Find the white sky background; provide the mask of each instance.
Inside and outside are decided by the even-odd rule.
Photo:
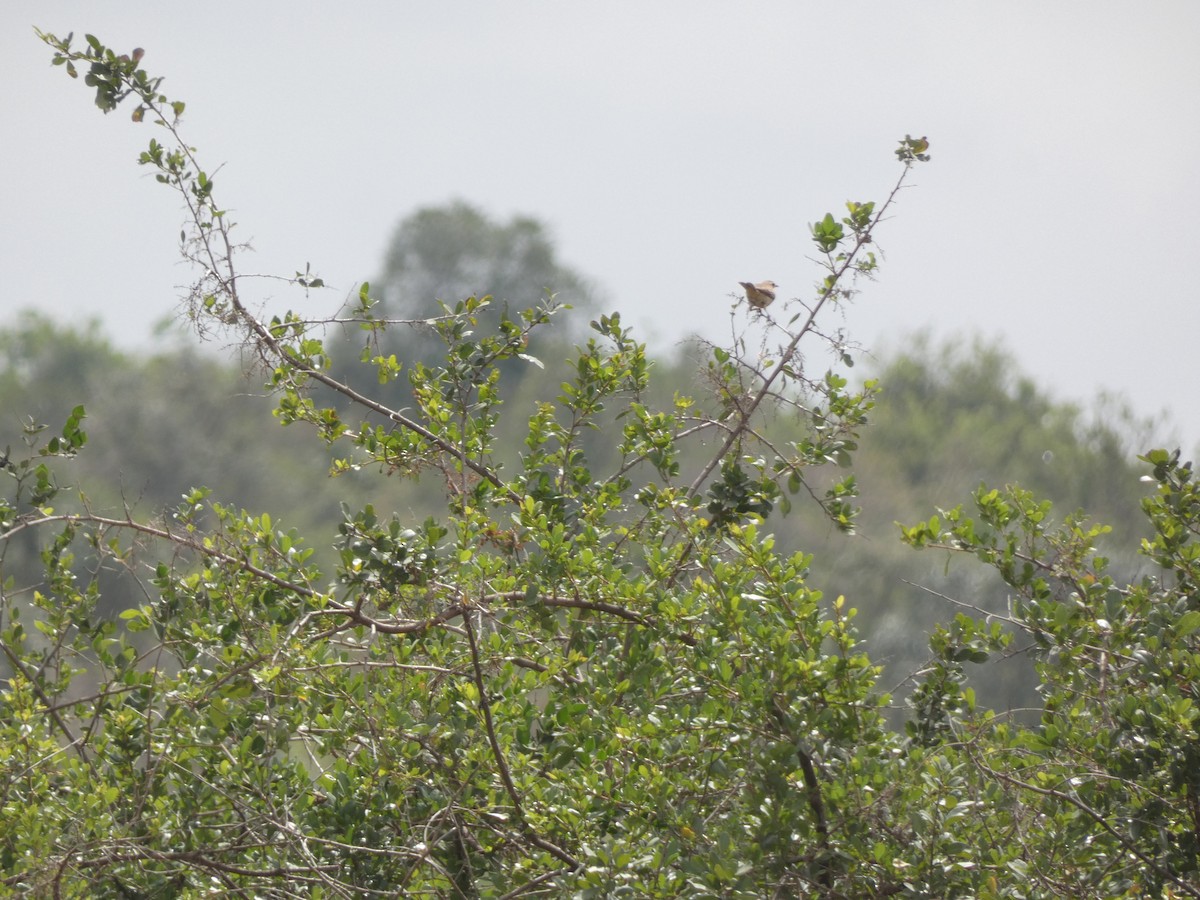
[[[502,220],[523,212],[549,223],[564,261],[598,281],[607,303],[660,348],[693,331],[719,341],[729,333],[729,306],[738,280],[774,279],[786,297],[810,297],[818,273],[807,224],[851,200],[883,200],[901,169],[892,152],[905,133],[930,136],[932,163],[919,165],[892,218],[876,235],[883,268],[844,316],[850,335],[868,349],[894,347],[919,328],[941,336],[1001,337],[1026,373],[1059,398],[1089,402],[1101,390],[1119,392],[1147,416],[1169,407],[1172,422],[1154,441],[1200,443],[1200,393],[1196,361],[1200,314],[1194,270],[1200,248],[1200,2],[817,3],[617,2],[582,4],[208,2],[204,5],[5,1],[0,10],[0,45],[7,85],[0,95],[0,323],[29,306],[68,322],[96,316],[121,347],[148,347],[154,324],[171,314],[190,273],[175,261],[182,208],[135,160],[159,128],[129,122],[130,106],[103,117],[85,86],[66,77],[31,30],[91,32],[116,49],[146,48],[143,64],[172,99],[186,100],[185,133],[215,175],[216,192],[257,250],[242,266],[286,276],[310,262],[338,291],[312,301],[274,286],[279,308],[332,309],[358,282],[376,275],[396,222],[420,206],[464,199]]]

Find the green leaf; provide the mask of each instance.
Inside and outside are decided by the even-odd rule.
[[[146,611],[141,608],[127,609],[119,613],[119,618],[125,622],[128,629],[132,632],[136,633],[148,630],[151,626],[151,620]]]
[[[1180,637],[1184,637],[1189,635],[1200,629],[1200,611],[1192,610],[1181,616],[1177,623],[1175,628],[1176,634]]]

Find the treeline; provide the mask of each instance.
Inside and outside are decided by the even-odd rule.
[[[1023,373],[1005,349],[980,339],[938,345],[917,335],[906,348],[876,361],[871,376],[882,386],[853,462],[862,507],[852,536],[835,532],[817,508],[798,499],[789,515],[775,509],[766,526],[782,546],[813,554],[811,584],[858,610],[857,624],[875,660],[887,667],[881,685],[904,697],[903,679],[926,662],[929,628],[954,613],[950,598],[1004,615],[1009,599],[1001,580],[984,569],[955,564],[939,554],[914,554],[899,542],[896,523],[916,521],[934,509],[966,502],[977,485],[1016,483],[1054,501],[1058,518],[1077,509],[1113,527],[1111,547],[1134,547],[1145,525],[1138,508],[1147,491],[1134,455],[1150,442],[1151,424],[1113,401],[1088,409],[1058,399]],[[272,418],[273,399],[255,362],[169,344],[143,355],[116,350],[94,322],[69,327],[28,312],[0,332],[0,446],[14,447],[39,427],[59,428],[76,405],[86,407],[87,448],[67,467],[82,504],[96,512],[167,516],[193,488],[208,487],[214,500],[256,513],[268,511],[279,525],[306,537],[322,570],[332,573],[342,508],[371,504],[385,516],[395,512],[415,526],[443,502],[445,479],[433,469],[414,479],[385,479],[343,466],[333,475],[333,455],[314,440],[303,440]],[[525,449],[521,423],[566,376],[565,363],[581,330],[577,323],[529,350],[541,362],[509,366],[504,375],[505,419],[501,444],[513,463]],[[1035,706],[1034,675],[1017,642],[1011,659],[992,662],[978,682],[981,700],[1003,709]],[[658,398],[694,394],[698,374],[688,352],[656,361]],[[138,579],[118,569],[99,573],[108,613],[145,601]],[[616,455],[612,432],[602,428],[582,435],[583,451],[597,466]],[[23,553],[9,545],[5,571],[36,577],[39,547],[28,542]],[[416,326],[391,332],[401,366],[409,349],[430,347],[431,333]],[[1113,560],[1118,572],[1132,580],[1147,562],[1131,557]],[[348,361],[362,352],[352,334],[339,345]],[[789,422],[778,421],[778,437],[786,441]],[[402,379],[389,386],[394,394],[403,391]]]

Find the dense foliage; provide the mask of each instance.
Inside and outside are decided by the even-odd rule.
[[[335,323],[362,330],[362,364],[407,400],[392,406],[333,374],[323,321],[253,315],[241,293],[229,223],[193,150],[176,133],[182,107],[140,68],[141,50],[119,56],[89,35],[85,49],[45,35],[70,74],[81,64],[106,113],[128,98],[169,136],[140,159],[188,202],[193,228],[186,250],[200,268],[190,310],[202,329],[228,329],[261,364],[280,421],[324,444],[322,466],[440,483],[442,509],[422,521],[386,515],[369,504],[345,505],[333,572],[323,572],[297,530],[194,489],[160,521],[59,505],[58,466],[87,451],[86,409],[72,407],[52,437],[30,424],[27,450],[5,458],[0,645],[9,673],[0,698],[0,871],[8,890],[53,896],[229,896],[1032,897],[1200,896],[1200,759],[1193,692],[1200,663],[1199,494],[1189,466],[1164,450],[1146,454],[1157,490],[1145,504],[1153,575],[1121,584],[1095,550],[1104,530],[1072,515],[1056,522],[1049,505],[1021,488],[978,489],[969,511],[955,507],[902,531],[907,544],[972,557],[1002,577],[1014,599],[1003,617],[958,615],[930,636],[934,661],[921,676],[906,726],[892,729],[849,602],[814,589],[808,556],[784,551],[767,527],[794,504],[814,508],[839,531],[854,530],[856,482],[849,467],[874,400],[874,384],[854,391],[837,371],[808,371],[819,316],[854,296],[854,277],[873,273],[875,229],[896,195],[818,219],[811,234],[825,269],[814,296],[749,315],[732,347],[706,347],[706,396],[654,401],[648,356],[616,314],[598,317],[561,387],[529,409],[513,405],[500,372],[517,364],[540,368],[529,341],[560,312],[553,299],[481,326],[489,298],[473,296],[409,323],[381,318],[368,284]],[[1010,649],[1015,633],[1030,643],[1044,707],[1032,725],[987,712],[965,684],[964,667]],[[438,360],[413,363],[376,351],[378,333],[411,325],[428,329],[444,349]],[[101,614],[101,571],[120,567],[139,580],[145,595],[114,620]],[[34,538],[43,571],[37,581],[18,580],[7,560]],[[904,172],[927,157],[928,142],[906,138],[897,152]],[[523,422],[520,454],[497,444],[508,418]],[[608,454],[591,453],[586,434],[606,434]],[[786,419],[797,433],[784,439],[770,425]]]

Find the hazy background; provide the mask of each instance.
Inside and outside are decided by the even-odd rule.
[[[1200,3],[756,3],[456,4],[216,2],[197,5],[6,2],[0,9],[0,43],[7,86],[0,96],[0,325],[29,305],[67,321],[96,317],[122,347],[147,346],[155,324],[171,314],[190,272],[175,262],[182,213],[175,199],[134,162],[157,128],[129,122],[130,107],[102,117],[85,87],[68,79],[31,30],[91,32],[119,50],[146,48],[145,66],[172,99],[186,100],[185,133],[215,174],[216,193],[258,251],[244,267],[288,275],[310,263],[337,291],[310,302],[323,309],[378,272],[395,224],[419,206],[465,199],[501,219],[524,212],[549,222],[566,262],[597,279],[607,299],[661,348],[692,332],[722,339],[736,281],[773,278],[788,296],[809,296],[819,273],[811,263],[807,224],[850,199],[883,199],[901,170],[892,152],[905,133],[930,136],[933,162],[918,167],[891,220],[875,236],[885,256],[879,278],[847,313],[845,326],[867,349],[894,346],[910,333],[1002,336],[1025,370],[1061,398],[1092,399],[1100,389],[1121,392],[1148,415],[1169,404],[1175,435],[1190,452],[1200,440],[1200,392],[1196,385],[1200,179]]]

